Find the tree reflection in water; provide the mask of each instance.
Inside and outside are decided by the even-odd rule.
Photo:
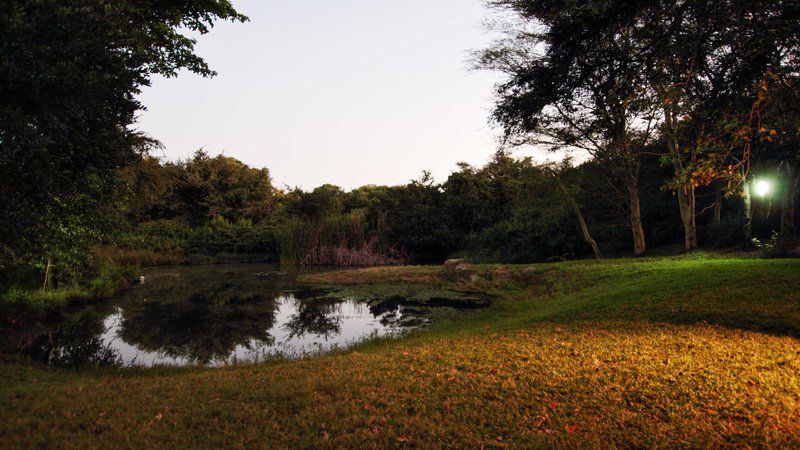
[[[31,345],[27,349],[27,353],[36,360],[45,362],[52,366],[67,367],[100,366],[120,366],[122,362],[117,351],[109,346],[102,340],[102,335],[105,331],[104,319],[107,315],[108,309],[87,308],[76,312],[68,312],[45,318],[48,323],[42,329]]]
[[[119,332],[120,338],[146,352],[156,352],[174,358],[184,358],[194,364],[205,364],[226,360],[238,346],[249,349],[254,346],[268,345],[274,341],[269,332],[275,321],[277,292],[256,277],[230,277],[225,273],[213,275],[204,272],[201,277],[189,275],[156,279],[139,294],[140,299],[125,306]]]
[[[340,333],[342,320],[341,313],[341,301],[336,301],[320,298],[322,299],[294,299],[294,305],[297,312],[289,317],[288,321],[284,324],[284,328],[288,333],[288,339],[300,338],[306,335],[314,335],[326,339]]]
[[[20,316],[28,314],[25,328],[0,329],[0,348],[12,348],[49,364],[59,366],[189,364],[219,365],[242,361],[257,361],[277,355],[295,357],[341,348],[375,335],[397,335],[398,331],[427,323],[427,312],[415,313],[414,307],[402,306],[403,299],[397,296],[381,300],[356,300],[331,295],[330,291],[314,291],[295,283],[293,275],[275,271],[275,267],[260,265],[177,267],[150,270],[144,283],[112,300],[48,313],[20,312]]]

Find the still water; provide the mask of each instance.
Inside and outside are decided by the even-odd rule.
[[[28,347],[26,353],[37,359],[59,366],[108,365],[124,366],[187,365],[215,366],[259,361],[277,357],[296,358],[347,347],[371,337],[400,335],[411,328],[425,324],[426,318],[413,319],[414,308],[406,308],[402,304],[370,305],[345,298],[334,298],[295,283],[296,274],[283,272],[276,266],[260,264],[226,265],[158,268],[144,271],[144,282],[115,299],[100,304],[74,308],[42,324],[43,331]]]

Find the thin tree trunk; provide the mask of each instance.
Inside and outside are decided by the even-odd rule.
[[[722,202],[722,196],[720,186],[720,182],[715,182],[715,199],[713,221],[714,225],[718,226],[721,224]]]
[[[630,220],[630,225],[634,242],[634,255],[639,256],[643,254],[646,250],[645,237],[641,217],[641,209],[638,185],[638,171],[634,168],[632,163],[627,163],[625,180],[629,198]]]
[[[681,217],[684,229],[685,241],[685,250],[690,250],[698,248],[698,242],[696,224],[696,203],[695,190],[694,186],[689,186],[678,189],[678,195]]]
[[[786,170],[786,177],[787,181],[782,199],[782,207],[780,235],[785,238],[794,238],[794,233],[796,229],[794,220],[796,208],[796,204],[795,200],[800,190],[800,170],[792,164],[785,162]]]
[[[597,259],[602,259],[603,257],[598,245],[591,235],[587,224],[580,209],[579,205],[560,180],[557,180],[558,183],[565,196],[570,202],[578,218],[580,224],[584,239],[591,247]]]
[[[52,258],[48,257],[46,268],[43,285],[42,286],[42,291],[46,291],[50,283],[51,260],[51,259]]]
[[[677,194],[681,218],[684,229],[684,246],[685,250],[691,250],[698,247],[698,242],[696,224],[696,205],[695,188],[693,184],[687,182],[677,190]],[[667,144],[668,150],[677,174],[682,170],[682,165],[679,146],[676,138],[675,119],[672,112],[667,105],[664,109],[665,124],[668,131]]]
[[[749,182],[745,182],[743,186],[744,214],[744,218],[745,222],[744,227],[745,236],[748,244],[752,242],[752,202],[751,191]]]
[[[573,204],[576,213],[581,227],[584,239],[591,247],[597,259],[602,259],[603,257],[598,245],[591,235],[589,231],[588,227],[580,210],[577,204]]]

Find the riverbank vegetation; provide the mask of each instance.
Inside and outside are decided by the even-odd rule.
[[[214,369],[86,370],[47,369],[5,361],[0,367],[0,441],[4,448],[29,447],[56,441],[69,446],[186,446],[203,445],[301,447],[463,447],[600,446],[648,447],[670,442],[678,446],[791,447],[800,444],[800,355],[797,351],[800,262],[700,255],[691,257],[569,262],[526,266],[479,265],[454,278],[439,267],[378,268],[310,275],[306,282],[366,286],[391,283],[490,292],[495,298],[493,305],[399,340],[374,341],[352,351],[306,360]]]
[[[199,151],[184,161],[165,161],[152,156],[161,145],[135,127],[135,114],[143,108],[135,97],[156,76],[175,76],[183,68],[205,77],[214,75],[182,31],[209,32],[217,20],[248,21],[228,1],[186,2],[180,6],[118,1],[113,7],[90,0],[54,7],[35,0],[16,0],[2,12],[2,116],[0,172],[0,288],[6,297],[30,290],[84,289],[102,283],[106,293],[131,279],[109,280],[110,274],[128,274],[141,265],[257,260],[280,261],[288,264],[349,266],[439,262],[455,254],[486,262],[534,262],[726,248],[753,249],[753,240],[772,256],[798,255],[798,217],[798,51],[797,10],[781,2],[598,3],[589,7],[520,1],[490,1],[510,21],[499,27],[505,37],[474,56],[476,67],[502,72],[506,78],[498,85],[493,122],[504,130],[503,147],[482,167],[462,163],[444,180],[433,180],[427,172],[401,186],[363,186],[349,191],[328,184],[309,190],[274,187],[268,168],[253,168],[233,158]],[[530,146],[580,157],[545,165],[513,154],[515,146]]]
[[[381,265],[414,262],[439,262],[451,256],[466,256],[475,261],[519,262],[586,258],[595,256],[581,229],[583,220],[601,255],[618,256],[629,254],[626,214],[615,198],[620,186],[609,185],[599,161],[557,168],[538,165],[529,159],[518,159],[501,150],[483,168],[464,165],[441,184],[426,178],[401,186],[368,186],[347,192],[329,184],[308,192],[275,190],[263,178],[249,191],[252,182],[242,173],[263,174],[227,157],[209,157],[201,152],[183,163],[162,163],[148,158],[146,175],[138,165],[128,169],[132,187],[125,207],[116,213],[116,224],[108,233],[99,235],[77,259],[54,260],[47,285],[51,287],[88,286],[100,273],[133,275],[135,267],[170,264],[258,261],[278,261],[294,265]],[[642,165],[650,181],[639,185],[646,235],[654,247],[677,253],[682,228],[671,193],[662,189],[671,175],[654,160]],[[706,248],[753,248],[746,238],[741,197],[719,199],[721,211],[718,224],[712,216],[698,224]],[[40,287],[47,267],[38,263],[26,266],[23,260],[8,260],[4,274],[7,285],[28,286],[28,290]],[[779,226],[780,212],[756,201],[759,213],[752,222],[754,233],[768,241],[769,232]],[[714,196],[701,198],[702,207],[714,206]]]

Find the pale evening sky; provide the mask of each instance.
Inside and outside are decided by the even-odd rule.
[[[401,184],[418,177],[423,169],[430,170],[438,181],[443,181],[460,161],[482,165],[496,149],[498,132],[488,125],[493,85],[499,75],[469,70],[469,51],[481,48],[492,40],[482,24],[490,13],[481,0],[239,0],[234,2],[238,10],[252,19],[246,23],[220,23],[207,35],[199,37],[197,51],[220,75],[209,80],[186,72],[173,79],[158,78],[139,97],[148,109],[140,115],[138,127],[165,144],[160,155],[172,160],[187,157],[202,146],[211,154],[225,153],[255,167],[268,167],[276,184],[309,189],[328,182],[350,189],[365,184]]]

